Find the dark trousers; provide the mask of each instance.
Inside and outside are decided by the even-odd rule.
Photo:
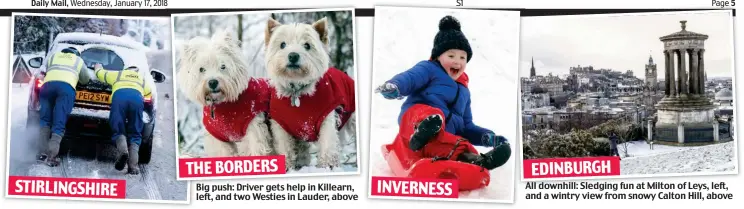
[[[121,135],[125,135],[129,142],[135,144],[140,145],[142,137],[142,132],[144,125],[142,118],[142,116],[144,109],[144,102],[143,97],[139,91],[132,89],[123,88],[116,91],[113,95],[109,121],[110,126],[113,133],[112,140],[114,140]]]
[[[64,137],[65,128],[68,117],[73,108],[76,95],[76,92],[70,84],[60,81],[51,81],[43,84],[39,92],[40,110],[40,127],[50,127],[53,133]]]

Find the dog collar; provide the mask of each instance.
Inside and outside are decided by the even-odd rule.
[[[308,86],[310,85],[306,84],[300,84],[290,83],[288,88],[284,89],[287,91],[292,95],[297,95]]]
[[[304,90],[310,85],[308,84],[303,84],[289,83],[289,87],[283,89],[287,92],[289,92],[292,106],[297,107],[301,106],[300,105],[300,100],[299,102],[300,93]]]

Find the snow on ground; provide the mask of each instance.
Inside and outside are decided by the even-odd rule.
[[[618,145],[618,151],[620,155],[624,156],[625,144],[627,144],[628,153],[627,153],[629,157],[636,157],[654,155],[666,153],[671,152],[687,150],[693,148],[693,147],[663,145],[661,144],[653,144],[653,151],[650,147],[649,144],[644,141],[631,141]]]
[[[735,158],[735,143],[732,141],[723,143],[696,147],[664,148],[658,149],[661,147],[671,147],[665,146],[654,145],[655,150],[652,152],[636,151],[636,154],[641,153],[646,154],[640,156],[623,158],[621,162],[621,175],[640,174],[659,174],[666,173],[671,174],[682,173],[705,172],[723,172],[736,170],[737,162]],[[629,148],[629,151],[634,150]]]
[[[375,22],[372,90],[397,74],[410,68],[420,61],[428,59],[434,38],[438,30],[439,20],[446,15],[453,15],[461,22],[463,32],[469,40],[474,56],[467,65],[466,72],[469,76],[473,116],[475,123],[509,139],[514,151],[517,140],[517,111],[518,106],[517,69],[519,38],[519,15],[515,13],[502,13],[494,11],[482,11],[452,12],[454,10],[428,9],[419,9],[415,12],[411,12],[414,8],[397,9],[385,8],[377,8]],[[370,176],[393,176],[381,153],[382,146],[392,142],[398,131],[397,119],[403,100],[386,100],[378,93],[372,93],[370,144]],[[487,188],[458,194],[461,198],[513,201],[515,163],[513,150],[511,159],[503,166],[491,171],[491,183]],[[480,152],[487,152],[491,148],[477,147]]]

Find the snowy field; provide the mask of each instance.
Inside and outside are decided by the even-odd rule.
[[[519,43],[519,14],[515,12],[481,11],[453,12],[454,10],[377,7],[375,16],[373,73],[372,90],[397,74],[410,68],[420,61],[428,59],[438,27],[439,20],[446,15],[454,15],[461,23],[463,32],[469,40],[474,55],[467,65],[466,71],[470,79],[469,87],[471,94],[473,117],[475,123],[509,139],[513,150],[517,143],[517,112],[518,107],[517,70]],[[372,93],[370,139],[370,176],[393,176],[381,153],[381,147],[385,144],[391,143],[398,133],[397,119],[403,100],[386,100],[378,93]],[[503,166],[492,171],[490,185],[483,189],[459,193],[461,199],[475,199],[509,201],[513,201],[515,159],[513,151],[510,160]],[[480,152],[487,152],[491,148],[477,147]]]
[[[644,142],[628,142],[628,153],[630,157],[622,158],[621,165],[621,175],[646,174],[666,174],[689,173],[704,172],[708,173],[717,172],[730,172],[736,170],[737,161],[735,157],[735,142],[731,142],[695,147],[680,147],[664,145],[655,145],[653,150]],[[620,155],[624,155],[623,150],[625,145],[618,145]]]

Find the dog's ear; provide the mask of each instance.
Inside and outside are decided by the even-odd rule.
[[[194,47],[196,40],[192,39],[181,45],[180,54],[180,62],[193,62],[196,58],[196,52],[199,48],[195,46]]]
[[[328,45],[328,24],[327,17],[323,17],[323,18],[319,20],[312,24],[312,26],[314,29],[319,35],[320,40],[324,43],[322,44]]]
[[[224,43],[225,46],[228,46],[240,48],[241,43],[240,42],[236,37],[234,33],[230,29],[226,29],[224,30],[219,32],[213,35],[212,40],[215,42],[220,42]]]
[[[276,28],[277,27],[281,25],[282,24],[271,17],[270,16],[267,22],[267,26],[265,30],[265,44],[267,47],[268,49],[268,45],[271,38],[271,36]]]

